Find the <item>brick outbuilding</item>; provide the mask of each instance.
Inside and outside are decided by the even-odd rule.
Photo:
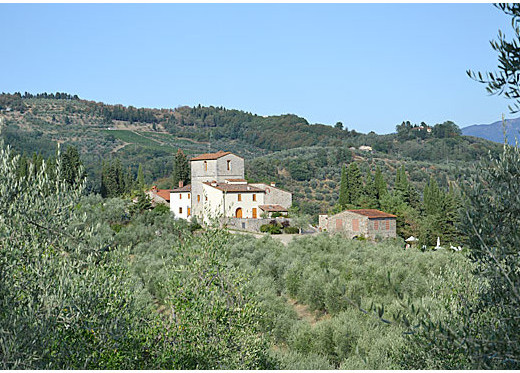
[[[347,210],[331,216],[323,215],[319,215],[319,227],[320,231],[326,231],[332,233],[340,233],[345,235],[350,238],[358,236],[362,236],[373,239],[377,237],[385,238],[392,237],[396,237],[396,216],[391,214],[386,213],[376,209],[359,209],[357,210]]]

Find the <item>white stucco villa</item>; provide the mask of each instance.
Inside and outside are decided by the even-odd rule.
[[[269,185],[261,183],[249,184],[244,178],[244,159],[232,153],[220,151],[215,153],[202,154],[190,160],[191,168],[191,184],[185,186],[181,185],[176,189],[170,191],[170,208],[176,217],[190,220],[192,216],[196,216],[200,221],[207,222],[213,218],[259,219],[263,216],[268,216],[274,212],[286,213],[292,202],[292,194],[276,187],[273,182]]]

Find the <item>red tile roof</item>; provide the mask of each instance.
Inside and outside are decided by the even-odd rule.
[[[170,189],[157,189],[157,191],[152,191],[152,193],[153,193],[169,202],[170,200]]]
[[[205,185],[211,186],[219,190],[227,192],[257,192],[264,193],[264,190],[261,189],[247,184],[236,184],[218,183],[214,185],[213,186],[211,182],[204,182]]]
[[[280,205],[260,205],[259,208],[264,211],[271,212],[287,212],[288,210]]]
[[[219,151],[215,153],[210,153],[202,154],[196,157],[191,159],[191,161],[206,160],[215,160],[221,157],[232,153],[230,152]]]
[[[176,192],[190,192],[191,190],[191,184],[187,184],[189,185],[186,185],[180,188],[178,188],[171,190],[171,191],[175,193]]]
[[[226,179],[227,181],[234,182],[246,182],[246,180],[244,179]]]
[[[366,216],[370,219],[375,218],[396,218],[396,215],[389,214],[376,209],[359,209],[355,210],[347,210],[350,212],[356,213],[361,215]]]

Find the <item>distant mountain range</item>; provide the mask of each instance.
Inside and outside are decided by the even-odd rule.
[[[502,121],[498,121],[491,124],[475,125],[469,126],[461,129],[463,135],[473,136],[481,138],[500,143],[504,143],[504,130],[503,126]],[[520,141],[520,117],[515,119],[506,119],[506,135],[509,143],[514,145],[516,136]]]

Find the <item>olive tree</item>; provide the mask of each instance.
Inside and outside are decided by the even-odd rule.
[[[37,173],[31,172],[21,178],[15,173],[19,156],[14,156],[10,148],[0,143],[0,368],[5,369],[51,369],[94,368],[115,369],[144,367],[149,357],[144,352],[149,344],[144,327],[150,320],[146,315],[150,314],[145,302],[141,302],[136,285],[129,274],[120,254],[114,253],[106,238],[96,235],[97,227],[89,224],[84,216],[77,214],[76,208],[84,186],[84,179],[71,184],[60,177],[60,156],[56,159],[58,177],[50,178],[43,166]]]
[[[491,46],[498,54],[498,71],[484,73],[468,70],[467,74],[472,78],[487,85],[486,90],[491,94],[504,95],[506,98],[515,100],[514,104],[509,106],[510,110],[514,113],[520,111],[520,23],[520,4],[516,3],[500,3],[495,5],[512,18],[511,20],[514,37],[509,41],[500,29],[498,33],[498,40],[493,40],[490,42]]]

